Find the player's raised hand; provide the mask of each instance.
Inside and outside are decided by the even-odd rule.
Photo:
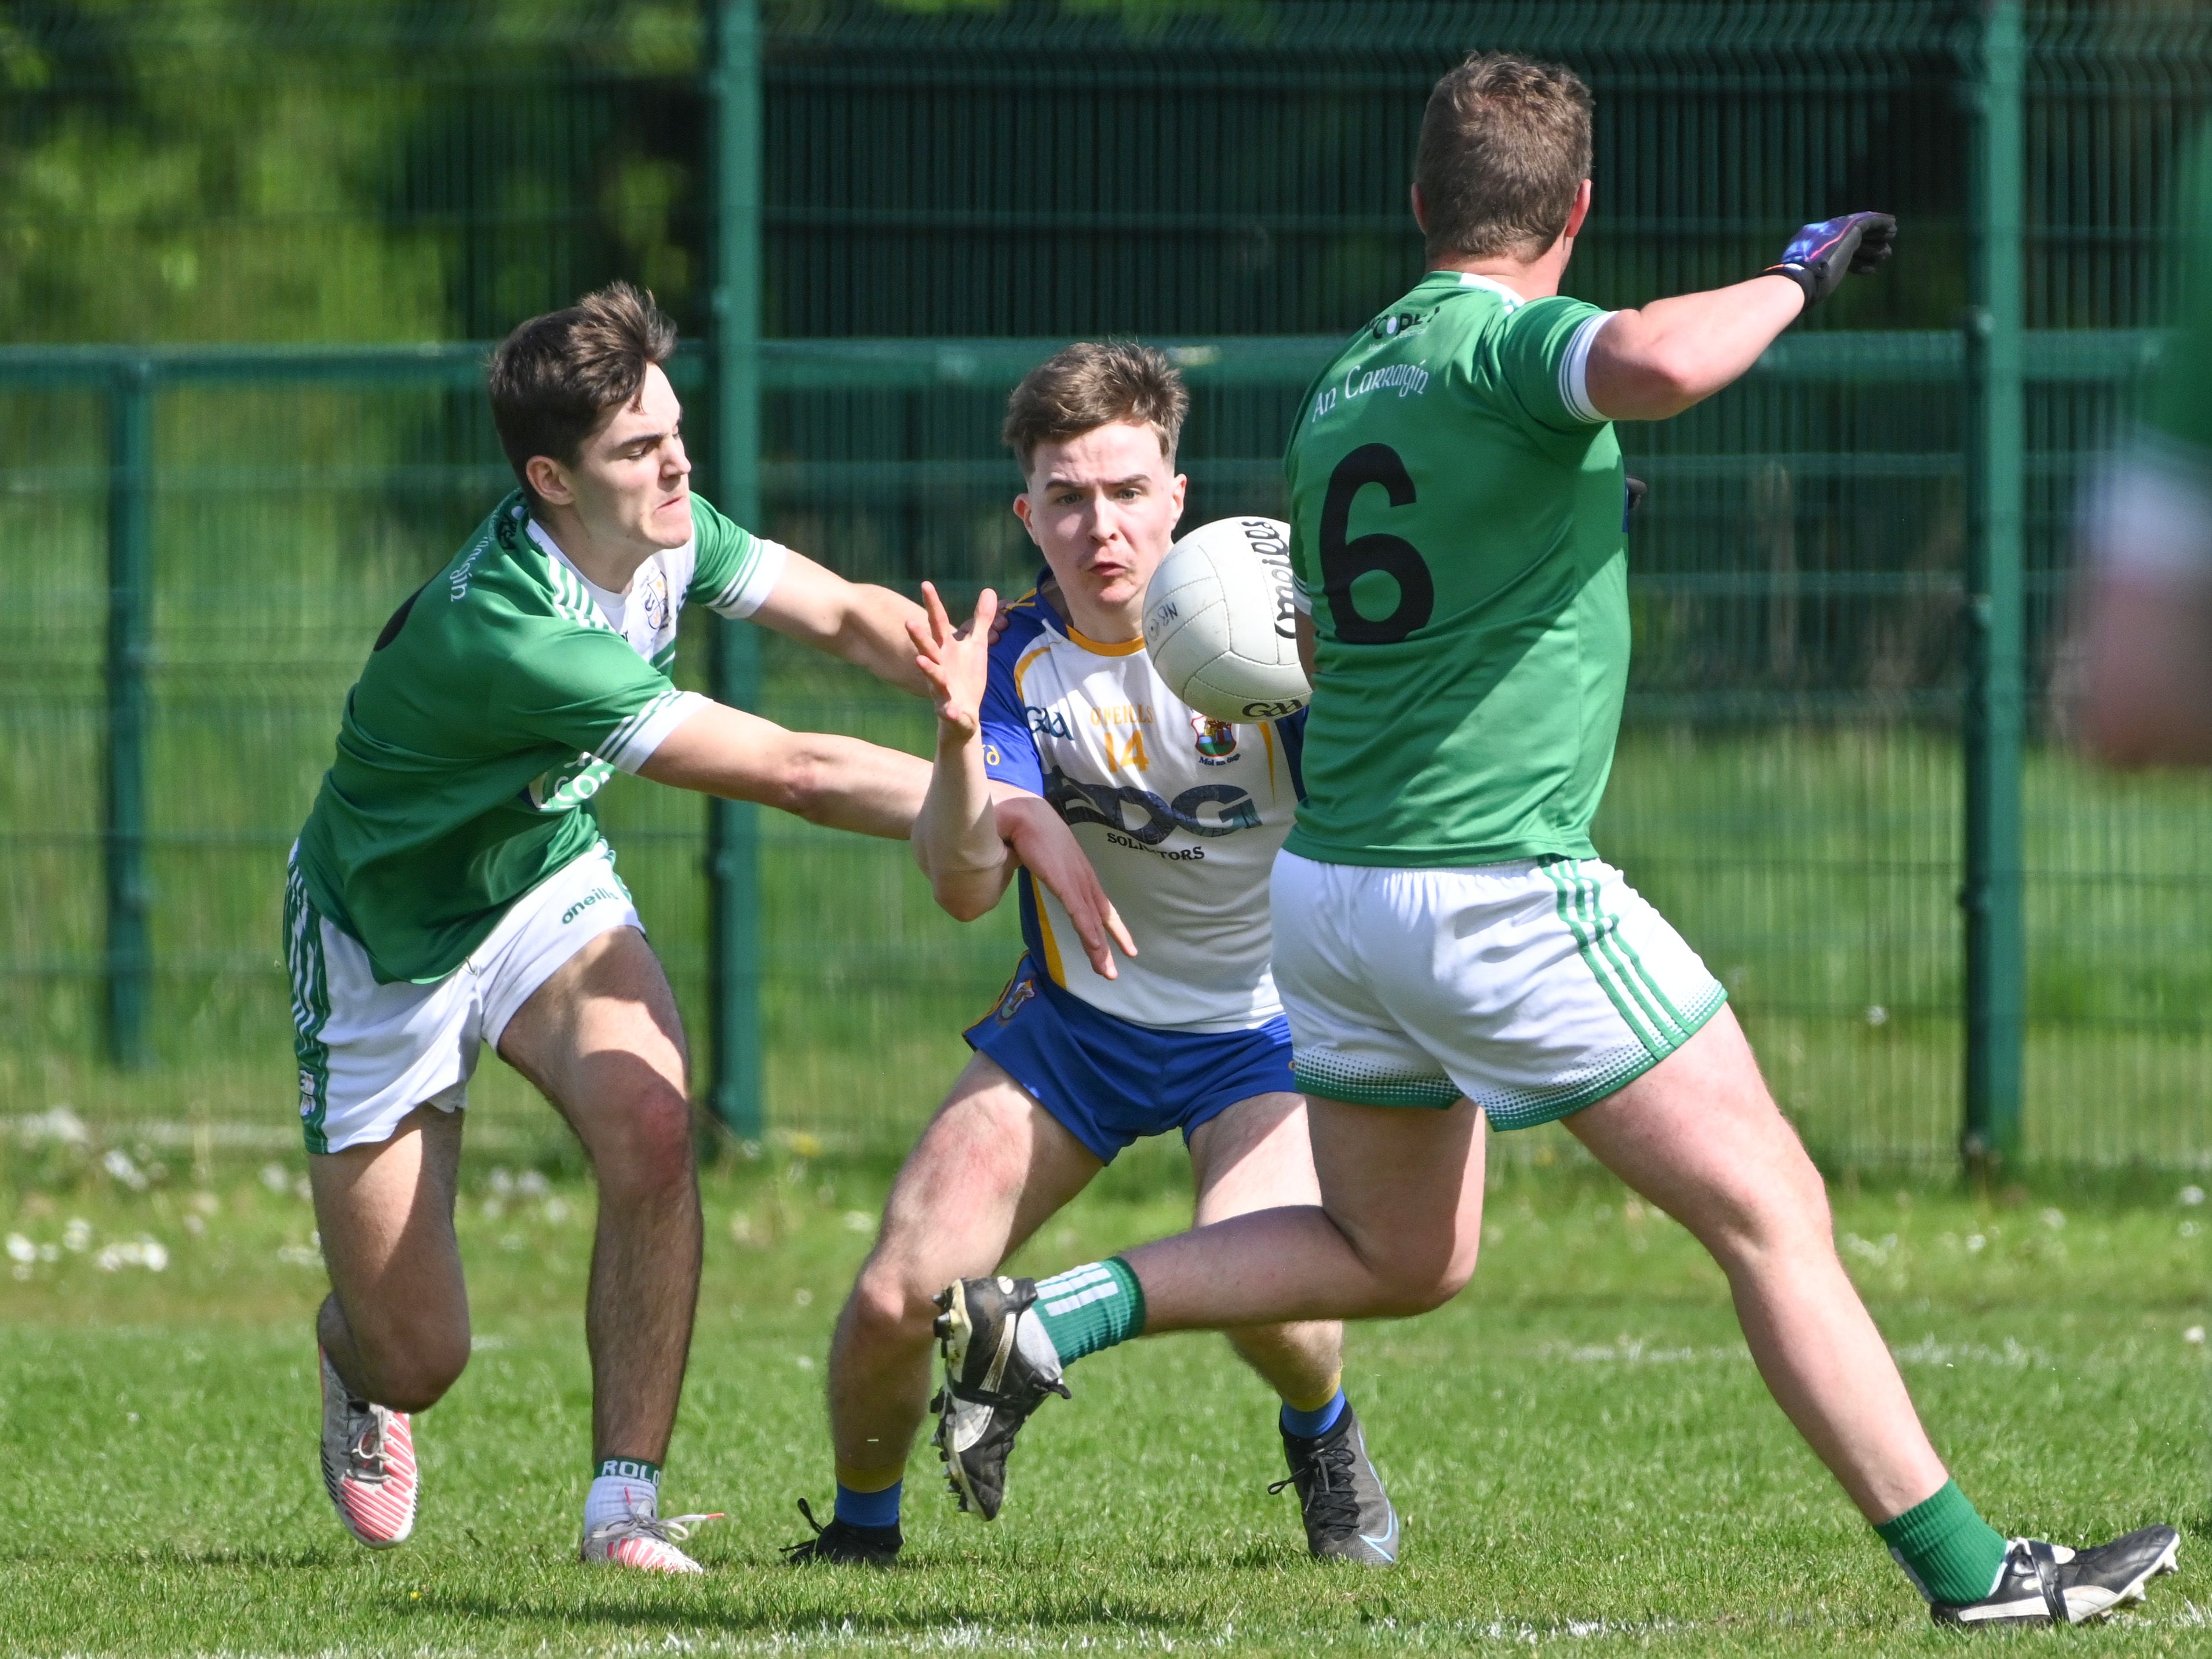
[[[1103,978],[1118,977],[1110,944],[1128,957],[1139,955],[1137,946],[1072,831],[1047,802],[1037,797],[1025,794],[1000,799],[996,809],[999,833],[1023,866],[1060,900],[1075,929],[1091,965]]]
[[[963,627],[955,629],[933,584],[922,583],[926,614],[921,621],[909,619],[906,628],[917,652],[916,665],[927,684],[939,718],[963,737],[973,737],[980,728],[980,708],[988,673],[988,651],[994,637],[990,625],[997,614],[996,593],[988,587],[980,593],[974,618]]]
[[[1807,309],[1834,292],[1847,274],[1869,274],[1891,256],[1897,228],[1896,218],[1886,213],[1862,211],[1803,226],[1784,249],[1779,260],[1763,273],[1787,276],[1803,289]]]

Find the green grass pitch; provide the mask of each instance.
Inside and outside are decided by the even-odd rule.
[[[1954,1649],[1767,1400],[1741,1344],[1718,1275],[1685,1234],[1571,1155],[1500,1166],[1474,1287],[1428,1320],[1354,1330],[1348,1381],[1406,1521],[1405,1565],[1387,1575],[1315,1565],[1302,1554],[1293,1498],[1264,1492],[1280,1468],[1268,1397],[1212,1337],[1145,1342],[1087,1361],[1024,1438],[1006,1516],[988,1529],[953,1513],[925,1446],[910,1469],[907,1560],[890,1574],[782,1568],[775,1548],[804,1534],[793,1499],[830,1495],[820,1395],[828,1330],[890,1175],[884,1164],[808,1160],[804,1139],[708,1172],[708,1255],[696,1346],[665,1495],[673,1508],[728,1510],[698,1541],[704,1580],[656,1583],[571,1563],[586,1472],[588,1395],[580,1323],[592,1199],[532,1109],[489,1107],[460,1223],[472,1274],[478,1353],[453,1395],[417,1424],[426,1501],[415,1541],[374,1556],[342,1535],[317,1481],[311,1308],[323,1285],[294,1158],[202,1161],[137,1192],[84,1155],[9,1149],[0,1171],[0,1648],[11,1654],[755,1654],[889,1651],[1893,1653]],[[1961,1483],[2000,1527],[2080,1543],[2160,1518],[2185,1527],[2181,1566],[2140,1615],[2094,1632],[1980,1638],[2112,1653],[2202,1653],[2212,1647],[2212,1530],[2205,1502],[2207,1206],[2185,1203],[2181,1176],[1975,1198],[1942,1187],[1838,1186],[1843,1248]],[[1036,1242],[1028,1264],[1054,1268],[1178,1224],[1186,1212],[1174,1148],[1139,1149]],[[167,1254],[159,1273],[112,1252],[145,1239]]]

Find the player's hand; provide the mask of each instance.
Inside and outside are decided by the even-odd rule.
[[[1796,283],[1804,292],[1806,309],[1833,293],[1847,274],[1870,274],[1892,254],[1897,226],[1894,216],[1865,210],[1802,227],[1784,251],[1778,263],[1761,274],[1782,275]]]
[[[1095,870],[1070,830],[1045,801],[1030,794],[1000,799],[995,808],[1000,834],[1024,868],[1057,897],[1068,915],[1094,971],[1109,981],[1118,976],[1110,945],[1130,958],[1139,955],[1136,945],[1099,882]]]
[[[987,587],[979,595],[975,616],[966,626],[955,629],[933,583],[922,583],[926,611],[921,621],[908,619],[905,627],[917,651],[916,664],[927,684],[940,720],[963,738],[974,736],[980,728],[980,708],[988,679],[991,623],[998,612],[995,592]]]

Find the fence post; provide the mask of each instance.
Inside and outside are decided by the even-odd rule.
[[[102,842],[105,908],[104,970],[107,1054],[118,1066],[137,1067],[147,1060],[145,1030],[151,962],[149,927],[149,894],[144,868],[147,701],[146,684],[152,604],[151,508],[154,382],[151,364],[140,358],[124,364],[111,382],[107,530],[108,592],[105,665],[106,702]]]
[[[757,0],[722,0],[717,8],[713,76],[716,247],[714,310],[715,477],[720,507],[750,529],[759,525],[761,261],[761,43]],[[758,1138],[764,1127],[760,963],[758,809],[754,805],[715,799],[709,802],[708,836],[711,1109],[725,1127],[743,1138]],[[747,708],[757,699],[759,675],[758,638],[753,624],[716,617],[710,635],[709,665],[712,694],[724,703]]]
[[[2019,0],[1984,0],[1969,98],[1972,132],[1970,189],[1972,302],[1965,323],[1969,403],[1967,597],[1969,678],[1965,714],[1966,849],[1964,893],[1967,978],[1966,1110],[1961,1150],[1970,1173],[1984,1173],[2019,1155],[2027,978],[2022,872],[2022,609],[2024,430],[2023,359],[2023,29]]]

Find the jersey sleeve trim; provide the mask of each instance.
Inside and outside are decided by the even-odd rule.
[[[980,714],[981,735],[985,746],[985,769],[988,777],[1040,795],[1044,792],[1042,764],[1024,700],[1020,677],[1028,659],[1049,647],[1038,642],[1044,628],[1033,592],[1010,607],[1008,629],[989,651],[989,670]]]
[[[1561,400],[1567,410],[1582,422],[1601,424],[1608,418],[1596,409],[1589,398],[1587,382],[1589,356],[1597,334],[1614,313],[1603,311],[1589,317],[1577,328],[1560,362],[1559,386]]]
[[[763,538],[754,537],[750,557],[737,576],[707,604],[717,614],[737,619],[750,617],[769,598],[785,569],[790,555],[786,546]]]
[[[711,700],[697,693],[672,690],[659,696],[616,728],[599,751],[601,757],[623,772],[635,775],[647,763],[670,734],[709,703]]]

